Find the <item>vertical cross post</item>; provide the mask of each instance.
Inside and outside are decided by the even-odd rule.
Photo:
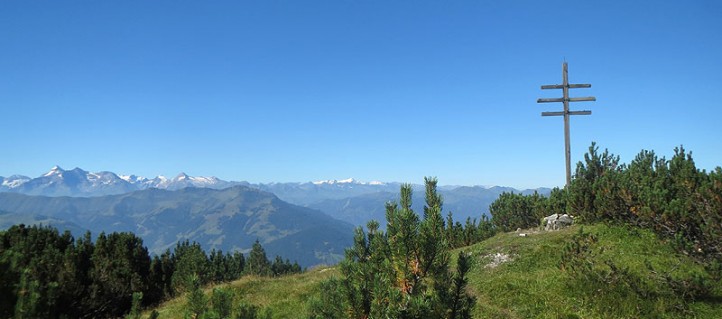
[[[563,93],[563,98],[539,98],[536,103],[563,102],[563,112],[542,112],[541,116],[564,116],[565,149],[566,171],[566,186],[569,186],[571,182],[571,162],[570,139],[570,126],[569,121],[571,115],[591,115],[591,111],[569,111],[569,102],[597,101],[595,97],[569,98],[569,88],[590,88],[592,84],[568,84],[568,67],[566,62],[564,61],[562,71],[562,84],[558,85],[542,85],[540,89],[562,89]]]

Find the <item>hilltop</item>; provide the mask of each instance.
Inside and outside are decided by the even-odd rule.
[[[467,290],[478,300],[472,312],[474,318],[597,318],[652,317],[679,318],[687,317],[712,318],[722,317],[722,290],[715,291],[713,300],[687,300],[675,295],[648,269],[650,265],[656,274],[666,274],[677,280],[703,273],[703,268],[687,256],[677,253],[671,244],[658,238],[652,232],[635,228],[598,224],[589,226],[576,226],[560,231],[548,232],[529,230],[523,238],[518,232],[502,233],[474,245],[458,249],[472,255],[472,263]],[[308,314],[306,301],[319,293],[318,286],[321,281],[339,275],[337,268],[317,268],[302,274],[278,278],[246,277],[223,286],[232,289],[235,297],[234,304],[246,302],[270,311],[273,318],[303,318]],[[560,265],[565,247],[579,237],[580,232],[596,236],[597,242],[590,248],[595,252],[588,260],[599,273],[607,273],[609,282],[606,286],[580,285],[570,271],[561,269]],[[161,318],[182,318],[186,295],[164,303],[157,308]],[[614,280],[614,274],[610,274],[608,262],[625,271],[627,278],[638,279],[639,286],[648,289],[648,297],[641,297],[631,289],[629,283]],[[207,287],[206,294],[217,287]]]

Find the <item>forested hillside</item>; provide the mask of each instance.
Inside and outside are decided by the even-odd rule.
[[[243,186],[237,186],[221,190],[198,188],[187,188],[175,191],[149,189],[126,194],[86,198],[33,196],[11,193],[0,193],[0,213],[0,225],[26,220],[34,222],[47,221],[56,226],[69,226],[78,238],[88,229],[94,233],[131,232],[142,238],[150,251],[159,255],[179,241],[188,240],[198,242],[206,250],[249,251],[253,242],[258,239],[273,255],[282,255],[297,261],[304,266],[335,263],[342,258],[344,248],[351,244],[353,227],[349,224],[334,219],[319,211],[290,204],[279,199],[274,194]]]
[[[95,318],[116,317],[152,305],[207,284],[232,281],[244,275],[278,276],[301,272],[301,266],[279,256],[272,260],[267,259],[264,248],[256,241],[247,257],[238,252],[230,253],[214,250],[207,254],[197,243],[179,242],[174,249],[159,255],[151,256],[140,238],[131,233],[102,233],[92,242],[90,232],[76,241],[68,231],[60,235],[55,228],[18,225],[0,233],[0,318]]]

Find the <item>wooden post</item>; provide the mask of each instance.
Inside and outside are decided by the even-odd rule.
[[[592,84],[568,84],[568,67],[566,62],[564,61],[562,71],[562,84],[558,85],[542,85],[541,89],[563,89],[563,98],[539,98],[536,103],[563,102],[563,112],[542,112],[541,116],[564,116],[565,151],[566,169],[566,186],[569,186],[571,182],[571,162],[570,139],[570,127],[569,120],[571,115],[591,115],[591,111],[569,111],[569,102],[597,101],[595,97],[571,98],[569,96],[569,88],[590,88]]]

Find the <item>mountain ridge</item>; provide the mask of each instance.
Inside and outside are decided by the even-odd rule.
[[[354,190],[350,192],[350,196],[336,196],[338,199],[378,191],[396,192],[403,183],[375,181],[366,182],[351,178],[338,180],[334,179],[303,182],[287,182],[253,183],[245,181],[226,181],[214,176],[190,176],[183,172],[171,178],[161,175],[149,178],[133,174],[125,175],[108,171],[90,172],[77,167],[71,170],[65,170],[56,165],[43,175],[33,178],[22,175],[0,176],[0,192],[13,192],[31,195],[87,197],[119,194],[152,188],[176,190],[188,187],[196,187],[220,189],[240,185],[253,187],[272,192],[285,200],[304,205],[309,204],[308,200],[304,200],[290,193],[281,191],[285,188],[298,188],[309,190],[316,188],[324,188]],[[507,188],[513,191],[520,191],[513,188],[498,186],[474,185],[470,186],[458,185],[441,185],[438,189],[445,190],[456,189],[466,187],[491,189],[499,187]],[[413,185],[415,189],[423,190],[422,185]]]
[[[106,171],[93,173],[77,168],[68,171],[56,166],[48,172],[37,178],[32,179],[21,176],[7,179],[0,177],[3,185],[14,185],[14,187],[2,186],[0,192],[18,193],[38,196],[48,196],[93,197],[126,194],[141,190],[159,189],[164,190],[180,190],[190,187],[217,189],[223,189],[236,186],[244,186],[272,193],[281,200],[296,205],[319,210],[334,218],[350,223],[355,226],[365,226],[370,219],[383,220],[385,215],[385,203],[398,200],[397,193],[403,183],[393,182],[364,182],[351,178],[340,180],[324,180],[312,182],[263,183],[253,184],[246,182],[231,182],[222,180],[216,177],[193,177],[181,172],[173,178],[158,176],[152,179],[133,175],[120,175]],[[439,191],[444,197],[444,217],[449,212],[453,212],[455,221],[463,222],[468,218],[479,221],[483,216],[489,217],[489,206],[502,192],[510,192],[526,194],[537,192],[543,195],[549,194],[551,190],[546,188],[519,190],[510,187],[496,186],[439,186]],[[424,185],[413,184],[414,196],[414,210],[422,211]]]
[[[237,250],[244,252],[248,251],[256,239],[263,244],[270,256],[278,255],[297,261],[304,266],[320,264],[332,264],[342,258],[344,248],[352,242],[353,225],[332,218],[320,211],[287,203],[273,194],[257,189],[239,185],[219,190],[215,189],[190,187],[179,190],[148,189],[122,194],[93,197],[37,196],[13,193],[0,193],[0,211],[7,212],[4,219],[0,214],[0,226],[14,220],[44,220],[71,225],[90,230],[96,235],[100,232],[132,232],[140,236],[151,252],[160,253],[175,246],[177,242],[187,239],[201,244],[205,250],[220,249],[226,252]]]

